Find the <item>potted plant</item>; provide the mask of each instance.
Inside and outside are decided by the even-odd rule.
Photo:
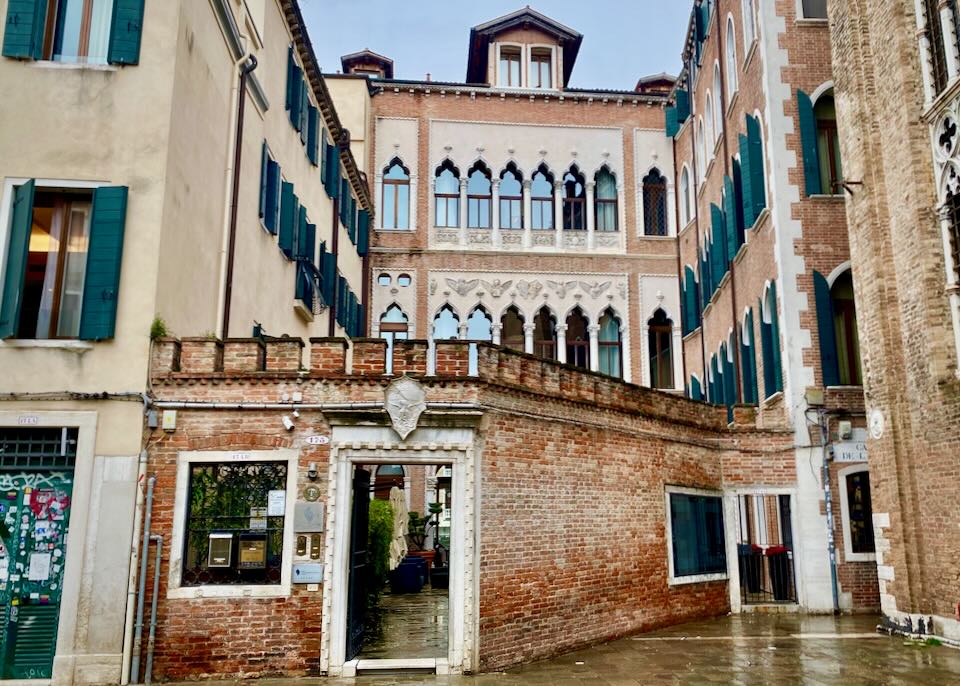
[[[427,564],[427,571],[429,573],[436,555],[435,550],[426,550],[425,546],[430,527],[435,525],[431,522],[431,517],[434,516],[434,505],[430,504],[431,512],[426,516],[420,516],[420,512],[412,511],[408,514],[408,541],[410,545],[407,555],[422,558]]]

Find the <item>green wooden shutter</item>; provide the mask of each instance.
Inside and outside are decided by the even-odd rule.
[[[763,150],[763,143],[761,135],[759,120],[754,117],[747,115],[747,134],[749,145],[751,199],[753,204],[753,217],[757,218],[766,206],[765,181],[765,164]]]
[[[298,219],[298,203],[292,183],[283,182],[281,194],[280,224],[279,228],[278,243],[280,249],[288,257],[292,256],[292,252],[296,223]]]
[[[740,233],[737,224],[737,220],[738,216],[736,198],[736,191],[732,179],[728,176],[724,176],[723,182],[725,194],[724,201],[725,225],[728,258],[733,260],[742,244],[740,240]]]
[[[736,354],[735,350],[731,347],[727,346],[723,353],[724,376],[725,388],[724,392],[725,398],[725,404],[730,407],[737,403],[736,382],[736,371],[732,356]],[[731,346],[736,341],[730,341]]]
[[[296,65],[293,46],[291,44],[288,49],[287,81],[286,88],[285,109],[289,111],[292,109],[294,101],[294,92],[293,88],[295,81],[295,71]]]
[[[724,237],[724,223],[722,210],[714,204],[711,203],[710,207],[711,211],[712,227],[711,236],[711,267],[714,291],[718,286],[728,268],[726,254],[726,247]]]
[[[840,383],[833,308],[830,287],[822,274],[814,270],[813,277],[819,336],[821,362],[824,386],[836,386]]]
[[[816,121],[812,102],[809,96],[801,90],[797,90],[797,97],[799,129],[800,130],[806,193],[809,196],[824,192],[822,186],[819,159]]]
[[[758,300],[758,311],[760,315],[761,350],[763,363],[764,397],[768,398],[776,392],[774,380],[774,362],[772,350],[772,344],[771,325],[765,322],[763,316],[764,308],[762,300]]]
[[[675,104],[677,115],[677,119],[678,125],[682,125],[690,116],[689,94],[685,89],[678,89],[675,93]]]
[[[308,158],[313,166],[318,166],[318,160],[319,124],[319,111],[311,104],[308,108],[308,121],[307,152]]]
[[[269,175],[269,166],[270,158],[266,142],[262,144],[261,170],[259,200],[259,216],[262,220],[266,217],[267,203],[267,199],[269,183],[268,179]]]
[[[674,105],[669,107],[665,108],[665,133],[667,137],[672,138],[678,133],[679,127],[677,109]]]
[[[696,401],[703,401],[703,396],[702,387],[700,381],[695,377],[691,377],[690,384],[690,398]]]
[[[326,189],[327,181],[328,157],[328,143],[325,129],[320,128],[319,156],[320,160],[320,168],[321,182]]]
[[[3,38],[2,52],[3,56],[20,59],[40,59],[42,55],[43,40],[45,27],[47,0],[9,0]]]
[[[754,404],[758,403],[757,375],[753,328],[753,314],[751,308],[748,312],[744,322],[744,328],[741,332],[741,367],[743,379],[743,398],[746,403]]]
[[[740,162],[735,159],[732,162],[733,177],[732,179],[734,190],[734,200],[735,220],[739,245],[745,244],[745,224],[743,210],[743,193],[742,172]]]
[[[144,0],[114,0],[115,4],[111,24],[108,53],[108,63],[113,64],[133,65],[138,64],[139,60],[144,12]]]
[[[114,338],[116,315],[119,291],[128,194],[127,187],[99,187],[94,193],[80,326],[79,338],[85,340],[101,340]]]
[[[776,282],[774,280],[771,284],[771,297],[773,305],[771,309],[771,334],[773,343],[772,348],[774,367],[774,384],[777,391],[783,391],[782,364],[778,317],[778,306]]]
[[[700,255],[699,261],[700,279],[701,312],[706,309],[712,294],[710,277],[709,272],[709,261],[707,251],[703,250]]]
[[[305,207],[298,202],[296,209],[296,221],[294,222],[292,235],[288,245],[281,244],[281,249],[288,259],[295,259],[298,255],[301,248],[300,244],[303,236],[306,232],[307,218],[307,211]]]
[[[335,255],[331,252],[326,252],[325,245],[320,255],[321,262],[322,288],[321,294],[325,304],[330,307],[334,302],[336,283],[336,272]]]
[[[744,135],[739,133],[738,137],[740,154],[740,173],[742,192],[742,201],[743,221],[746,229],[752,228],[757,218],[754,212],[751,181],[750,178],[751,172],[749,139]]]
[[[720,374],[717,362],[717,354],[712,354],[710,360],[710,365],[711,377],[708,383],[709,391],[709,395],[708,400],[713,404],[722,404],[722,400],[720,397],[720,384],[718,383]]]
[[[361,257],[367,255],[369,251],[369,212],[364,209],[360,209],[358,217],[358,242],[357,249],[358,253]]]
[[[10,236],[7,248],[7,260],[3,284],[2,299],[0,303],[0,339],[13,337],[17,334],[23,295],[24,278],[26,273],[29,249],[29,244],[32,227],[33,206],[35,191],[35,180],[30,180],[26,184],[15,187],[10,228]]]
[[[301,92],[299,102],[299,108],[297,129],[300,133],[301,144],[306,145],[308,138],[308,111],[311,106],[309,99],[309,92],[305,78],[301,78],[300,83]]]
[[[297,131],[301,131],[301,114],[303,90],[303,84],[302,71],[299,66],[293,63],[290,70],[288,86],[289,112],[289,118],[292,125]]]
[[[278,230],[281,189],[281,177],[279,165],[274,160],[269,160],[267,168],[267,182],[265,204],[264,224],[271,234],[276,235]]]

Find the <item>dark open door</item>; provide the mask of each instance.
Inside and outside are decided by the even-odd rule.
[[[346,661],[355,659],[363,647],[366,606],[368,525],[369,513],[370,473],[362,468],[355,468],[353,483],[353,507],[351,525],[350,569],[348,597]]]

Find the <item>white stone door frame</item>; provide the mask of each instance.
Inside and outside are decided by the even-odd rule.
[[[326,511],[327,522],[323,598],[320,671],[331,676],[342,676],[345,665],[353,466],[359,464],[452,465],[453,477],[449,602],[448,665],[450,673],[472,672],[477,668],[478,632],[478,539],[475,460],[471,429],[421,429],[410,435],[409,442],[397,443],[398,437],[387,427],[364,427],[334,426],[330,457]],[[435,441],[445,434],[457,442]],[[418,434],[431,434],[422,436],[430,441],[418,441]]]

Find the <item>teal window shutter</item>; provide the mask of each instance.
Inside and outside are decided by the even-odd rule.
[[[369,212],[364,209],[360,209],[358,217],[358,239],[357,252],[362,257],[368,254],[369,250]]]
[[[777,303],[777,291],[776,282],[773,281],[770,288],[772,301],[773,305],[771,309],[771,320],[772,350],[774,367],[773,373],[774,386],[778,392],[783,390],[782,367],[779,330]]]
[[[724,374],[723,373],[725,386],[724,391],[725,403],[729,408],[737,403],[736,382],[736,375],[735,366],[732,357],[736,352],[732,350],[724,350],[723,358]],[[728,421],[732,421],[732,416],[728,414]]]
[[[721,386],[718,382],[719,378],[719,371],[717,363],[717,354],[712,354],[710,361],[710,366],[711,376],[708,385],[709,394],[708,401],[714,404],[721,404],[720,393]]]
[[[350,203],[349,186],[347,179],[340,179],[340,191],[339,218],[345,229],[349,226],[347,218],[348,216]]]
[[[298,205],[297,210],[297,219],[294,225],[294,229],[291,243],[288,249],[281,248],[288,259],[296,259],[301,253],[302,247],[302,242],[305,238],[307,222],[307,212],[306,207],[302,205]]]
[[[689,95],[688,91],[684,89],[678,89],[675,93],[675,104],[677,115],[678,126],[683,124],[688,119],[690,114]]]
[[[744,402],[755,405],[758,401],[756,365],[753,326],[753,314],[751,309],[744,320],[744,328],[741,332],[741,341],[740,345],[741,357],[741,368],[743,379],[743,396]]]
[[[839,365],[837,351],[833,307],[830,288],[822,274],[814,270],[813,275],[822,372],[824,386],[836,386],[840,384]]]
[[[765,322],[763,316],[763,305],[762,300],[758,300],[758,311],[760,314],[760,326],[763,367],[764,393],[767,399],[776,392],[774,377],[774,361],[772,349],[772,342],[771,325]]]
[[[820,171],[818,148],[817,128],[813,105],[809,96],[803,90],[797,90],[797,97],[799,128],[801,136],[801,142],[806,193],[808,196],[823,193]]]
[[[308,109],[308,123],[307,146],[307,152],[308,158],[313,166],[318,166],[318,160],[319,122],[319,111],[311,104]]]
[[[711,239],[712,243],[711,248],[711,268],[714,285],[714,290],[719,287],[720,282],[727,271],[728,267],[728,263],[726,253],[724,222],[722,210],[714,204],[710,206],[711,212],[712,226]]]
[[[311,223],[305,223],[303,229],[303,233],[299,241],[299,257],[308,261],[314,263],[316,252],[316,225]]]
[[[293,109],[294,101],[295,70],[297,66],[294,55],[294,49],[292,45],[288,47],[287,83],[286,90],[285,108],[289,111]]]
[[[291,68],[290,81],[288,85],[289,109],[289,115],[290,121],[294,128],[299,132],[301,129],[301,116],[303,89],[302,69],[294,63]]]
[[[305,78],[301,78],[300,83],[301,92],[299,100],[298,122],[296,127],[300,135],[301,143],[306,146],[308,138],[308,109],[312,106],[309,100],[308,89]]]
[[[706,309],[712,295],[711,288],[711,282],[709,272],[709,257],[705,249],[700,256],[699,260],[700,278],[701,316],[702,319],[702,311]]]
[[[278,243],[280,249],[287,256],[291,258],[295,231],[299,213],[297,197],[294,193],[294,184],[282,181],[280,220]]]
[[[691,377],[690,384],[690,398],[696,401],[703,401],[703,395],[701,385],[699,380],[695,377]]]
[[[675,137],[679,130],[678,115],[676,106],[671,106],[666,108],[665,109],[665,133],[668,138],[672,138]]]
[[[110,32],[108,54],[107,59],[110,64],[135,65],[139,62],[142,28],[144,13],[144,0],[115,0]]]
[[[735,218],[739,245],[745,244],[745,224],[743,210],[743,193],[742,172],[740,162],[735,159],[732,162],[734,197],[734,202]]]
[[[128,195],[127,187],[100,187],[94,192],[80,325],[79,338],[86,340],[101,340],[114,338]]]
[[[747,136],[749,145],[751,200],[753,204],[753,216],[755,220],[766,206],[765,181],[765,165],[762,140],[759,122],[754,116],[746,116],[747,124]]]
[[[7,12],[2,49],[3,56],[20,59],[40,59],[42,55],[43,42],[46,19],[47,0],[8,0]]]
[[[319,153],[321,182],[326,190],[327,184],[328,154],[328,143],[325,129],[321,129],[320,134]]]
[[[2,300],[0,304],[0,339],[9,338],[16,336],[19,323],[23,294],[24,280],[28,264],[29,244],[32,228],[33,208],[36,182],[32,179],[25,184],[14,188],[14,194],[7,255],[7,262],[3,281]]]
[[[754,212],[752,196],[750,155],[749,152],[750,148],[747,136],[741,134],[738,136],[740,155],[740,171],[743,221],[746,229],[752,228],[757,218]]]
[[[261,170],[259,199],[259,216],[262,220],[266,217],[268,189],[269,185],[269,169],[270,157],[265,140],[262,146]]]
[[[324,247],[321,252],[322,297],[325,304],[328,306],[334,304],[336,283],[336,272],[335,257],[332,252],[327,252]]]
[[[724,207],[726,240],[728,259],[733,260],[742,244],[740,237],[740,232],[737,225],[737,220],[738,216],[736,198],[736,191],[732,179],[728,176],[724,176],[723,181],[725,194],[724,199]]]
[[[276,235],[278,231],[281,193],[281,183],[282,183],[279,165],[271,159],[267,165],[267,179],[264,215],[264,224],[271,234]]]

